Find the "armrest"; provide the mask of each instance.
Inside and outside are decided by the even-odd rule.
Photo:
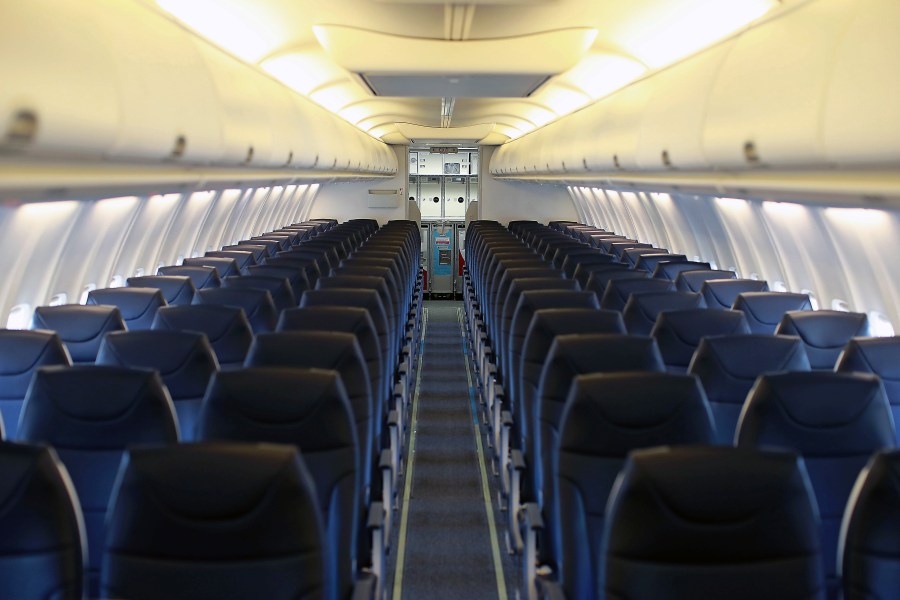
[[[540,508],[536,503],[530,502],[524,505],[520,515],[524,532],[524,553],[523,557],[524,579],[526,583],[527,596],[528,600],[537,600],[537,561],[538,537],[544,528],[544,524]]]
[[[369,573],[362,573],[358,575],[352,591],[351,600],[374,600],[378,597],[376,589],[380,578],[373,574]]]
[[[536,581],[537,585],[538,596],[540,600],[566,600],[566,596],[561,585],[558,581],[548,578],[549,577],[538,576]]]
[[[510,467],[515,471],[522,472],[527,468],[527,464],[524,457],[523,453],[517,449],[513,449],[510,453]]]
[[[544,528],[544,524],[542,514],[540,508],[536,502],[528,502],[523,507],[522,513],[523,524],[527,530],[541,532]]]
[[[380,501],[370,504],[367,523],[367,527],[371,538],[372,575],[368,578],[373,580],[371,590],[374,596],[369,597],[381,600],[383,592],[385,565],[386,543],[389,538],[386,534],[389,526],[388,515],[384,509],[384,505]],[[353,600],[363,600],[356,596],[356,589],[354,589]]]

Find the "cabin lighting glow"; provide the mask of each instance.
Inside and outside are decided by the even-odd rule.
[[[715,200],[716,204],[725,209],[731,209],[738,210],[747,209],[748,203],[745,199],[731,198],[717,197]]]
[[[887,223],[888,217],[885,211],[875,209],[853,208],[836,208],[832,207],[825,209],[825,215],[836,222],[851,223],[856,225],[871,226]]]
[[[20,304],[13,307],[9,313],[6,325],[7,329],[27,329],[30,325],[32,317],[32,310],[30,304]]]
[[[562,79],[578,87],[593,100],[600,99],[621,88],[641,76],[647,70],[644,66],[637,62],[628,58],[611,54],[601,53],[592,53],[583,58],[578,64],[563,75]]]
[[[262,69],[292,89],[304,95],[309,95],[312,91],[325,85],[331,81],[335,81],[335,75],[332,68],[323,61],[312,55],[303,53],[292,53],[265,60],[260,65]]]
[[[97,202],[96,207],[99,210],[105,212],[113,212],[129,210],[134,207],[138,200],[137,197],[132,196],[128,197],[123,197],[104,199]]]
[[[798,217],[806,213],[806,208],[802,205],[794,203],[769,201],[764,201],[763,206],[764,210],[773,215],[777,215],[787,217]]]
[[[732,0],[725,2],[721,0],[695,0],[680,3],[676,14],[662,12],[655,15],[647,15],[647,19],[655,19],[656,23],[645,29],[628,46],[634,55],[653,68],[659,68],[673,63],[707,47],[735,32],[759,18],[778,5],[778,0]]]
[[[18,210],[23,217],[30,219],[43,219],[56,216],[65,217],[69,213],[75,210],[80,203],[76,201],[59,201],[57,202],[41,202],[24,204]]]
[[[310,94],[310,98],[315,102],[332,112],[337,113],[343,108],[359,99],[346,85],[331,85],[322,89],[315,91]]]
[[[876,311],[872,311],[868,315],[870,330],[873,336],[880,337],[890,337],[895,335],[895,330],[890,320],[882,313]]]
[[[266,25],[259,20],[259,7],[252,3],[242,4],[235,2],[222,2],[222,0],[157,0],[157,4],[164,10],[205,38],[243,60],[253,63],[268,52],[271,44]]]
[[[592,100],[589,96],[579,91],[558,84],[556,85],[551,85],[544,89],[535,100],[539,101],[544,105],[548,107],[559,116],[562,116],[572,112],[588,104]]]

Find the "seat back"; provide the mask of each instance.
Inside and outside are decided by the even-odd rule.
[[[830,590],[836,590],[840,584],[836,566],[836,557],[840,524],[851,489],[859,474],[873,452],[893,445],[895,440],[894,424],[881,381],[875,375],[854,373],[850,374],[819,371],[762,375],[748,397],[738,425],[736,444],[742,447],[774,446],[793,449],[804,457],[819,507],[821,520],[821,535],[825,573]]]
[[[205,257],[218,258],[226,258],[234,260],[239,273],[243,274],[246,273],[246,268],[253,265],[258,264],[256,257],[253,252],[242,250],[223,250],[219,251],[209,251],[205,253]],[[227,273],[225,276],[229,276]]]
[[[622,312],[625,325],[629,333],[636,335],[649,335],[653,328],[660,314],[664,311],[705,308],[705,303],[700,293],[670,291],[662,292],[643,292],[631,294]]]
[[[217,272],[220,279],[229,276],[240,275],[241,271],[236,260],[231,258],[203,256],[203,257],[184,258],[182,265],[187,266],[194,266],[213,267]]]
[[[863,470],[848,502],[842,525],[841,546],[839,553],[843,560],[842,569],[844,597],[848,600],[886,598],[895,597],[900,581],[900,551],[897,544],[900,535],[900,450],[877,452]]]
[[[311,289],[311,281],[308,276],[308,272],[302,266],[294,264],[272,264],[267,262],[267,264],[248,267],[249,276],[253,277],[258,276],[283,278],[287,279],[291,287],[292,292],[295,297],[295,305],[299,300],[299,296],[306,290]]]
[[[296,445],[315,484],[325,532],[326,547],[331,554],[330,563],[336,577],[338,598],[350,598],[354,580],[355,548],[363,505],[357,437],[352,411],[339,374],[332,370],[291,368],[250,368],[216,375],[208,390],[198,431],[198,438],[205,441],[269,442]]]
[[[853,337],[864,337],[870,335],[867,314],[826,310],[818,311],[790,311],[785,313],[774,333],[778,334],[799,336],[805,345],[812,369],[830,370],[834,368],[842,350]]]
[[[716,424],[718,444],[733,445],[738,419],[746,397],[759,376],[767,372],[810,371],[809,363],[804,347],[799,338],[788,336],[776,336],[763,334],[707,336],[701,340],[688,369],[689,373],[697,376],[704,387]]]
[[[111,509],[102,580],[104,598],[156,598],[200,600],[222,598],[290,600],[336,599],[332,582],[328,581],[329,559],[313,480],[295,447],[284,445],[198,444],[131,450],[124,460]]]
[[[192,304],[199,305],[209,304],[235,307],[243,310],[254,333],[271,332],[275,327],[278,318],[278,314],[271,295],[268,290],[253,288],[224,288],[197,290]]]
[[[253,339],[252,329],[243,310],[234,306],[211,305],[198,305],[166,307],[159,310],[153,324],[153,330],[193,331],[205,334],[216,355],[220,369],[228,369],[239,368],[242,364]]]
[[[661,312],[650,334],[655,338],[668,369],[677,372],[686,372],[695,351],[703,338],[710,336],[748,334],[750,331],[742,312],[730,310],[717,310],[705,308],[668,311]]]
[[[634,452],[628,459],[610,500],[601,560],[605,597],[663,600],[687,598],[727,598],[731,600],[757,600],[764,597],[824,599],[819,543],[816,528],[816,509],[802,461],[794,454],[710,446],[706,447],[664,448]]]
[[[254,289],[265,290],[270,293],[274,307],[277,312],[297,306],[297,300],[289,280],[285,277],[278,277],[262,275],[229,276],[222,280],[222,287],[228,289]]]
[[[804,311],[813,310],[808,294],[773,292],[745,292],[739,294],[733,305],[733,309],[743,311],[753,333],[773,334],[780,322],[784,314],[788,311]]]
[[[607,502],[614,483],[631,450],[667,445],[711,444],[714,439],[714,428],[703,390],[694,376],[660,373],[609,373],[577,376],[573,382],[560,423],[559,445],[551,464],[556,471],[550,475],[557,484],[560,546],[559,563],[563,588],[568,598],[599,598],[602,585],[597,575]]]
[[[22,405],[35,372],[39,367],[56,365],[65,366],[71,365],[71,360],[67,351],[58,335],[54,332],[1,329],[0,334],[0,423],[5,439],[13,440],[17,438],[17,428]]]
[[[195,428],[202,400],[211,378],[218,371],[218,363],[213,349],[205,335],[199,332],[167,330],[110,333],[105,338],[98,353],[97,364],[132,368],[152,369],[158,372],[169,393],[177,416],[182,439],[187,442],[195,440]]]
[[[587,288],[589,279],[594,272],[603,273],[607,273],[619,270],[622,270],[631,272],[626,264],[619,262],[611,262],[607,263],[578,263],[571,278],[579,282],[583,290]],[[640,275],[646,277],[647,273],[640,273]]]
[[[149,330],[158,308],[168,305],[161,291],[156,288],[127,287],[120,288],[95,289],[89,292],[86,303],[88,305],[107,305],[116,306],[119,310],[127,330]]]
[[[153,276],[144,276],[128,278],[126,281],[127,287],[146,288],[155,288],[161,291],[165,300],[167,305],[183,305],[190,304],[196,289],[191,278],[187,276],[165,275],[157,275]]]
[[[687,261],[687,257],[682,254],[673,254],[661,252],[656,254],[650,253],[643,253],[638,256],[634,264],[636,269],[646,271],[652,275],[655,271],[658,265],[665,263],[678,263]]]
[[[65,345],[73,364],[86,364],[93,363],[104,335],[109,332],[127,330],[118,307],[110,306],[61,305],[36,307],[32,322],[32,329],[55,331]]]
[[[662,261],[658,262],[652,273],[653,278],[667,279],[675,281],[682,272],[691,272],[700,270],[705,271],[711,270],[710,263],[699,261],[689,261],[685,259],[677,261]],[[685,291],[700,291],[699,290],[682,290]]]
[[[739,294],[747,292],[768,292],[768,285],[766,281],[747,279],[709,279],[703,281],[699,291],[703,295],[708,307],[718,309],[731,309]],[[685,275],[693,274],[695,272],[689,272]]]
[[[89,561],[87,567],[88,591],[91,597],[98,597],[100,564],[105,532],[104,522],[112,488],[123,452],[130,445],[177,443],[179,435],[172,403],[159,375],[151,370],[92,365],[76,367],[43,367],[37,371],[23,406],[18,436],[24,441],[53,446],[70,475],[79,499],[84,518]]]
[[[900,423],[900,337],[880,337],[876,338],[856,338],[849,341],[841,354],[835,367],[836,372],[862,372],[873,373],[879,376],[884,386],[894,419],[895,423]]]
[[[684,265],[680,265],[683,269],[668,268],[660,270],[661,278],[675,280],[676,289],[680,291],[702,292],[702,286],[706,281],[715,280],[733,280],[737,278],[736,272],[725,270],[703,269],[694,264],[695,269],[688,269]],[[725,308],[731,308],[730,302]],[[759,291],[757,290],[747,290],[750,291]]]
[[[200,289],[220,287],[221,283],[221,279],[218,271],[214,268],[210,266],[194,265],[188,265],[185,264],[177,266],[163,266],[158,269],[158,276],[185,276],[190,278],[195,288]]]
[[[77,507],[78,501],[56,453],[49,447],[0,442],[0,523],[0,598],[7,600],[38,598],[81,599],[84,593],[83,562],[86,557],[83,541],[84,537],[83,523]]]
[[[601,297],[601,309],[623,311],[632,293],[675,291],[674,282],[667,280],[640,278],[629,278],[609,281]]]

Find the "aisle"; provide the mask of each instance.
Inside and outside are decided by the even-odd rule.
[[[486,470],[481,441],[478,437],[459,316],[462,307],[460,302],[432,301],[425,304],[427,315],[424,350],[417,397],[414,401],[410,458],[406,467],[406,477],[400,490],[402,507],[399,531],[389,563],[394,577],[393,600],[425,599],[430,600],[507,598],[504,563],[509,562],[496,536],[497,513],[491,500],[496,495],[495,480]]]

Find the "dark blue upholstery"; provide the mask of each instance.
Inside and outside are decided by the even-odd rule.
[[[255,262],[255,264],[263,264],[266,258],[275,254],[275,252],[269,245],[261,244],[240,244],[222,246],[221,251],[227,251],[248,252],[252,254]]]
[[[811,302],[808,295],[804,294],[775,292],[746,292],[738,295],[732,309],[743,311],[753,333],[773,334],[785,313],[789,311],[803,311],[812,310]]]
[[[177,416],[182,439],[187,442],[195,440],[195,427],[201,403],[211,377],[218,369],[218,364],[212,347],[204,334],[190,331],[154,330],[133,332],[117,332],[106,335],[97,357],[97,364],[124,367],[153,369],[158,372],[167,388]]]
[[[710,279],[703,282],[699,289],[709,308],[724,309],[731,309],[739,294],[747,292],[768,292],[768,285],[766,281],[747,279]],[[686,275],[694,273],[689,271]]]
[[[290,282],[287,278],[261,275],[230,276],[222,280],[222,287],[228,289],[254,289],[265,290],[270,293],[274,307],[277,312],[290,308],[296,307],[297,301]]]
[[[850,492],[859,473],[873,452],[894,445],[895,429],[883,387],[877,376],[869,374],[847,374],[820,371],[762,375],[748,397],[739,422],[736,443],[743,447],[774,446],[793,449],[804,457],[819,506],[821,519],[821,534],[825,571],[831,598],[840,585],[836,569],[836,556],[840,523]]]
[[[381,346],[374,324],[368,311],[363,308],[343,306],[310,306],[283,311],[276,327],[277,332],[296,331],[328,331],[349,333],[355,336],[365,360],[373,394],[373,414],[375,418],[375,434],[377,440],[381,434],[381,423],[386,417],[389,409],[388,400],[392,392],[391,382],[384,380],[383,360],[381,354]]]
[[[601,309],[623,311],[629,298],[632,293],[675,291],[674,283],[668,280],[641,278],[627,279],[613,280],[608,283],[601,297]]]
[[[651,274],[655,272],[658,265],[673,262],[678,263],[687,261],[687,257],[682,254],[659,253],[655,254],[646,253],[638,256],[634,268],[637,270],[644,270]]]
[[[56,365],[67,366],[71,365],[70,357],[58,335],[52,332],[42,331],[8,330],[4,329],[0,331],[0,420],[6,439],[13,440],[17,438],[18,423],[22,405],[34,373],[39,367]]]
[[[198,290],[194,297],[193,304],[200,305],[208,304],[230,306],[242,309],[254,333],[270,332],[274,330],[278,317],[278,313],[271,295],[267,290],[252,288],[223,288]]]
[[[586,289],[591,275],[596,272],[599,274],[608,273],[615,271],[626,271],[634,273],[624,263],[616,262],[611,262],[606,264],[586,263],[582,263],[578,264],[571,278],[579,282],[582,289]],[[647,273],[640,273],[640,275],[646,277]]]
[[[36,307],[33,317],[31,329],[55,331],[65,345],[73,364],[93,363],[95,359],[104,335],[113,331],[124,331],[126,327],[118,308],[110,306],[61,305],[52,307],[46,306]]]
[[[704,308],[695,309],[664,311],[660,313],[651,333],[656,340],[661,354],[668,369],[675,372],[686,372],[696,349],[704,337],[723,335],[750,334],[749,328],[742,312],[730,310],[719,310]]]
[[[355,548],[363,505],[357,436],[352,412],[340,375],[333,370],[288,368],[252,368],[216,375],[206,396],[198,432],[199,439],[207,441],[227,441],[266,442],[297,445],[315,485],[325,533],[326,547],[331,554],[331,565],[339,598],[349,598],[354,580]]]
[[[867,314],[824,310],[818,311],[790,311],[785,313],[774,333],[778,334],[799,336],[805,345],[812,369],[829,370],[833,369],[845,345],[854,337],[862,337],[870,335]]]
[[[258,264],[256,258],[252,252],[240,250],[222,250],[218,251],[209,251],[205,253],[204,257],[219,258],[226,258],[234,260],[239,273],[243,274],[247,273],[246,269],[250,266]]]
[[[695,309],[707,307],[700,293],[670,291],[666,292],[645,292],[632,294],[622,312],[625,325],[629,333],[636,335],[649,335],[662,311]]]
[[[763,334],[708,336],[701,340],[687,371],[697,376],[703,385],[714,416],[719,444],[733,445],[738,420],[746,398],[759,375],[771,372],[798,371],[809,371],[810,367],[805,348],[799,338],[788,336],[776,336]]]
[[[708,444],[713,442],[714,430],[707,402],[698,381],[693,376],[659,373],[615,373],[577,376],[573,382],[560,423],[559,446],[553,465],[559,503],[560,581],[568,598],[599,598],[602,586],[597,576],[608,496],[629,452],[636,449],[665,445]]]
[[[18,436],[25,442],[53,445],[72,479],[83,511],[89,560],[87,573],[89,594],[98,598],[98,578],[105,530],[104,523],[113,485],[122,455],[126,448],[133,445],[174,443],[178,441],[178,429],[172,403],[158,374],[150,370],[91,365],[67,367],[44,367],[38,370],[24,402]]]
[[[708,262],[683,260],[681,261],[674,261],[660,262],[652,272],[653,278],[664,279],[676,281],[681,273],[697,271],[707,271],[711,270],[711,266]],[[679,288],[682,291],[700,291],[698,290],[690,290]]]
[[[287,279],[291,287],[292,292],[297,302],[302,294],[305,290],[311,289],[311,280],[308,273],[302,266],[287,264],[268,264],[248,267],[249,276],[254,277],[258,276],[282,278]]]
[[[220,279],[229,276],[240,275],[241,273],[236,260],[232,258],[220,258],[206,256],[200,257],[185,258],[182,263],[185,266],[201,266],[214,268],[217,272]]]
[[[895,423],[900,423],[900,337],[882,337],[880,338],[856,338],[849,341],[841,354],[835,367],[836,372],[861,372],[874,373],[880,377],[890,404]]]
[[[359,464],[363,465],[364,485],[369,485],[378,455],[376,451],[374,403],[366,362],[355,336],[349,333],[314,331],[291,331],[278,333],[262,334],[257,336],[247,356],[245,367],[288,367],[330,369],[339,373],[351,407],[356,425],[360,451]]]
[[[196,289],[191,278],[187,276],[165,275],[158,275],[154,276],[145,276],[128,278],[126,281],[128,287],[147,288],[155,288],[161,291],[165,300],[168,305],[186,305],[191,303]]]
[[[816,509],[802,461],[792,453],[752,451],[718,446],[662,448],[634,452],[627,461],[610,501],[601,557],[606,598],[642,600],[710,599],[757,600],[764,598],[819,600],[824,599],[816,520]]]
[[[844,558],[842,567],[844,600],[878,600],[896,597],[900,586],[900,451],[884,451],[874,455],[861,475],[860,480],[849,500],[843,521],[840,555]]]
[[[158,269],[158,275],[163,276],[185,276],[190,278],[196,290],[197,289],[203,289],[220,287],[221,283],[221,279],[217,270],[211,266],[189,265],[181,265],[177,266],[163,266]]]
[[[583,285],[583,289],[597,293],[598,297],[602,297],[610,281],[624,279],[645,279],[649,278],[648,272],[635,270],[625,267],[610,266],[600,268],[592,269],[589,273],[586,281]]]
[[[0,532],[0,600],[42,599],[79,600],[83,597],[83,562],[86,557],[83,546],[83,527],[76,506],[75,494],[62,472],[56,453],[48,447],[0,442]]]
[[[156,288],[126,287],[124,288],[111,288],[92,290],[88,295],[86,305],[109,305],[117,307],[128,330],[146,330],[150,328],[158,308],[168,305],[161,291]]]
[[[205,334],[215,353],[220,369],[239,368],[242,364],[253,339],[252,329],[242,309],[230,306],[212,305],[191,305],[188,306],[165,307],[159,310],[153,325],[154,330],[192,331]]]
[[[123,463],[110,516],[107,545],[103,563],[102,592],[108,598],[191,600],[247,599],[288,600],[333,600],[337,597],[327,577],[329,569],[325,538],[314,482],[295,447],[287,445],[220,444],[187,445],[130,450]]]
[[[640,246],[623,249],[620,256],[621,260],[636,270],[643,270],[652,273],[654,269],[648,269],[644,268],[638,269],[636,265],[643,255],[652,255],[656,256],[663,255],[673,257],[671,262],[679,262],[687,259],[683,255],[673,256],[665,249]]]
[[[511,404],[510,409],[515,416],[516,434],[512,440],[514,447],[525,448],[525,441],[533,435],[531,428],[535,406],[537,389],[546,358],[556,336],[579,333],[584,334],[615,333],[622,334],[626,333],[620,315],[614,311],[599,310],[591,308],[548,308],[535,311],[523,340],[520,352],[520,362],[517,379],[508,383],[507,395]]]
[[[549,350],[539,382],[534,410],[531,417],[534,436],[527,454],[536,498],[544,513],[545,528],[552,532],[557,525],[554,518],[557,513],[554,482],[550,476],[552,469],[553,450],[558,447],[559,426],[573,379],[581,374],[627,371],[664,371],[664,365],[653,338],[620,334],[572,334],[557,336]],[[559,554],[556,536],[545,536],[541,546],[541,559],[552,566],[557,567],[553,561]]]
[[[571,253],[566,257],[560,269],[567,278],[572,279],[579,265],[607,265],[616,262],[615,257],[597,250],[593,252]]]
[[[668,275],[676,274],[672,278],[678,291],[702,292],[703,285],[708,281],[733,280],[737,280],[736,272],[725,270],[702,269],[698,268],[689,270],[676,270],[669,268],[662,278],[669,279]],[[725,308],[731,308],[733,301],[724,307]],[[759,291],[755,289],[747,291]]]
[[[381,302],[388,325],[389,336],[392,351],[387,356],[394,360],[399,356],[400,326],[405,324],[405,319],[401,320],[401,307],[395,304],[386,282],[382,277],[339,275],[322,278],[317,282],[316,290],[336,290],[340,289],[355,290],[372,290],[376,291]]]

